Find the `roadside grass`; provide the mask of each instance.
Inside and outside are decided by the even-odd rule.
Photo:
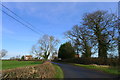
[[[2,70],[10,69],[14,68],[27,66],[32,65],[42,64],[42,61],[2,61]]]
[[[2,70],[2,60],[0,60],[0,70]]]
[[[112,67],[108,66],[104,67],[106,66],[93,65],[88,65],[78,64],[74,64],[74,65],[87,68],[92,69],[99,70],[97,71],[102,71],[107,73],[116,75],[120,75],[120,72],[119,72],[117,67]]]
[[[56,73],[54,77],[55,78],[64,78],[64,75],[62,70],[58,65],[54,64],[53,65],[55,69]]]

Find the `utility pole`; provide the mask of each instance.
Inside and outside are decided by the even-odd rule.
[[[119,70],[120,73],[120,0],[118,3],[118,49],[119,61],[118,59],[119,63],[118,61],[119,68],[118,70]]]

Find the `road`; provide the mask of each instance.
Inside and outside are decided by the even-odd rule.
[[[108,74],[98,71],[94,70],[81,67],[69,64],[58,63],[54,63],[58,65],[62,68],[62,69],[64,73],[64,78],[114,78],[118,76],[115,76]]]

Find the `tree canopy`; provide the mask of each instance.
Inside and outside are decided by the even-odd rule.
[[[47,35],[43,35],[43,37],[39,39],[37,44],[32,47],[32,53],[34,53],[37,57],[42,58],[46,60],[47,60],[50,55],[51,53],[51,56],[54,52],[55,54],[56,48],[56,47],[59,41],[54,37],[52,36]]]
[[[117,17],[113,14],[106,11],[101,10],[97,10],[97,11],[89,13],[84,14],[84,15],[81,22],[80,21],[80,25],[76,25],[70,30],[66,32],[65,31],[65,36],[72,41],[72,45],[74,46],[75,50],[78,54],[81,53],[82,55],[82,57],[86,57],[87,58],[91,57],[92,54],[97,53],[98,53],[98,57],[101,58],[107,58],[108,54],[109,51],[111,53],[115,51],[115,47],[117,47],[117,42],[118,32],[116,26]]]
[[[92,35],[95,35],[93,36],[96,42],[97,42],[98,48],[98,57],[101,58],[107,58],[108,50],[112,50],[110,49],[115,47],[113,46],[115,42],[113,41],[115,40],[113,40],[115,36],[114,31],[115,33],[115,23],[117,22],[115,22],[117,18],[116,17],[115,15],[107,12],[108,11],[99,10],[94,12],[93,12],[85,15],[83,18],[83,23],[87,29],[93,33]]]
[[[65,59],[74,58],[75,56],[75,51],[70,42],[65,42],[67,43],[62,44],[59,49],[58,56],[58,58]]]

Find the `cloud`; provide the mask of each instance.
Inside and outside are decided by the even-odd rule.
[[[22,2],[17,2],[15,3],[4,3],[4,5],[8,7],[14,12],[20,16],[23,17],[21,16],[26,16],[26,15],[30,17],[30,18],[35,17],[33,18],[38,18],[42,20],[41,22],[44,21],[48,23],[56,24],[53,22],[56,21],[60,22],[63,20],[60,18],[64,18],[62,16],[66,15],[67,14],[66,18],[67,17],[71,17],[73,13],[78,13],[74,11],[77,11],[78,8],[76,8],[76,5],[79,5],[76,3],[46,3],[42,2],[44,3],[37,2],[39,3],[27,2],[28,3]]]
[[[32,16],[41,16],[49,14],[52,15],[56,15],[61,14],[65,12],[65,10],[70,11],[75,10],[76,6],[77,3],[73,3],[69,5],[70,4],[62,3],[39,3],[41,2],[36,3],[28,2],[29,3],[22,2],[16,3],[18,2],[14,3],[4,3],[4,5],[5,5],[10,8],[10,9],[15,10],[15,9],[22,14],[26,14],[25,13]]]

